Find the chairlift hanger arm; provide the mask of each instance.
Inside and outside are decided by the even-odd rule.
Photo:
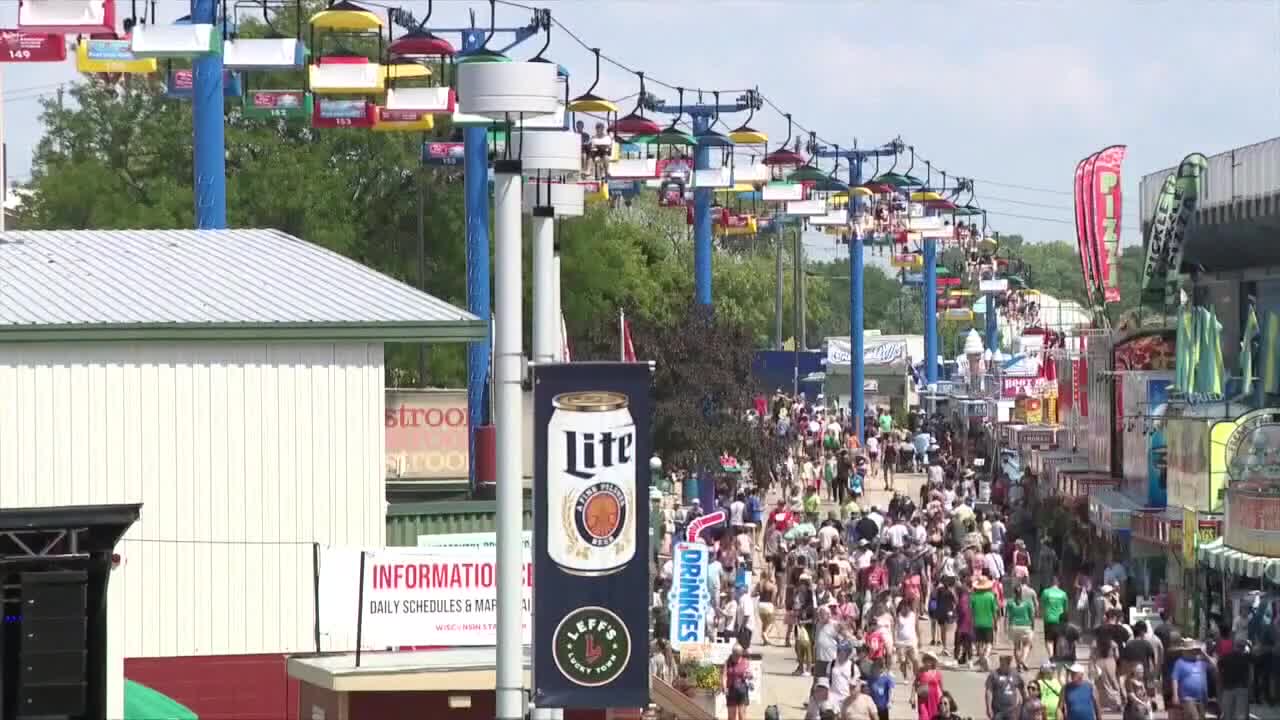
[[[704,116],[711,119],[718,113],[734,113],[748,110],[750,106],[743,98],[732,104],[683,104],[683,113],[693,116]],[[674,115],[679,114],[679,108],[670,106],[665,100],[655,100],[645,108],[653,112]]]

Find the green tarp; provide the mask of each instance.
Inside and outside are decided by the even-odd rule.
[[[186,707],[169,697],[146,686],[126,679],[125,688],[124,720],[198,720],[198,716]]]

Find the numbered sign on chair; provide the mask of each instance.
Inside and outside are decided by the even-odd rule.
[[[19,63],[60,62],[65,60],[67,56],[66,37],[60,34],[40,33],[32,33],[16,29],[0,29],[0,63]]]
[[[376,106],[363,100],[316,98],[314,102],[314,110],[312,118],[312,126],[318,128],[372,128],[376,121]]]

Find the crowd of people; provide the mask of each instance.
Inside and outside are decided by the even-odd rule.
[[[1174,624],[1130,622],[1121,587],[1127,580],[1123,565],[1107,565],[1097,584],[1088,572],[1068,580],[1050,541],[1009,527],[1008,509],[991,500],[979,467],[962,464],[952,453],[950,432],[921,422],[901,429],[887,410],[866,418],[866,442],[859,443],[849,417],[798,401],[776,397],[762,413],[769,428],[787,440],[787,457],[747,486],[727,489],[718,500],[730,519],[726,526],[705,531],[713,557],[706,574],[711,605],[706,621],[711,635],[734,645],[721,677],[730,720],[743,720],[754,679],[749,661],[754,645],[786,645],[794,656],[794,675],[811,678],[804,720],[886,720],[896,687],[904,689],[919,720],[978,714],[979,708],[959,708],[944,686],[942,669],[986,672],[984,711],[991,720],[1100,720],[1103,711],[1122,712],[1125,720],[1146,720],[1160,704],[1190,720],[1202,720],[1209,700],[1217,699],[1227,720],[1247,719],[1250,660],[1247,647],[1225,648],[1213,662],[1201,646],[1182,638]],[[658,572],[655,589],[656,667],[675,672],[667,635],[671,563]],[[894,470],[920,470],[924,476],[918,496],[895,491]],[[697,501],[669,516],[677,529],[704,511]],[[874,482],[891,498],[884,504],[865,500]],[[1038,646],[1046,660],[1034,668],[1031,658]]]

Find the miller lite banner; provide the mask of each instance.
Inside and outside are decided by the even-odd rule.
[[[540,708],[642,708],[649,704],[648,627],[649,575],[648,500],[651,410],[651,369],[647,363],[581,363],[542,365],[534,368],[534,548],[535,584],[544,590],[534,594],[533,700]]]

